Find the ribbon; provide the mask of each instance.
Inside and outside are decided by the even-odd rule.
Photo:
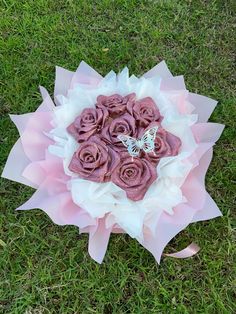
[[[172,253],[164,253],[163,255],[165,256],[177,258],[187,258],[193,256],[199,252],[200,248],[196,243],[193,242],[184,249],[178,252]]]

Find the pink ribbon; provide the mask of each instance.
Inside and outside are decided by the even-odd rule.
[[[192,256],[196,254],[197,254],[200,249],[200,248],[197,244],[193,242],[194,243],[192,243],[184,249],[178,252],[169,254],[165,253],[162,255],[176,258],[187,258]]]

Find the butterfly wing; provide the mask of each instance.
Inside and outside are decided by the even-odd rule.
[[[138,156],[140,151],[140,147],[139,147],[137,142],[136,139],[133,138],[129,136],[120,134],[120,135],[117,136],[120,141],[122,142],[125,147],[127,147],[128,153],[133,157]]]
[[[154,127],[152,128],[151,128],[145,132],[141,139],[142,147],[143,150],[147,153],[148,153],[154,150],[154,143],[156,135],[158,128],[159,127]]]

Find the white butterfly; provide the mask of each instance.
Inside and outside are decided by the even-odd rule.
[[[141,148],[144,152],[148,153],[153,152],[154,154],[154,142],[158,128],[159,127],[153,127],[146,131],[142,137],[140,138],[142,139],[136,139],[126,135],[121,134],[117,136],[118,138],[128,150],[128,152],[132,158],[138,156],[140,152]]]

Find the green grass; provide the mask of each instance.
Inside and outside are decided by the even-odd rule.
[[[4,179],[0,180],[0,240],[0,286],[0,313],[35,313],[79,313],[135,313],[235,313],[235,248],[233,228],[235,223],[234,200],[236,114],[233,75],[234,12],[236,8],[234,0],[196,1],[159,0],[141,1],[104,0],[100,1],[47,0],[2,0],[0,21],[2,37],[0,41],[1,95],[0,116],[0,173],[3,168],[11,147],[19,135],[8,117],[9,113],[24,113],[35,110],[40,103],[38,85],[44,86],[53,94],[54,66],[58,65],[74,70],[83,59],[103,75],[112,69],[118,71],[127,65],[132,73],[139,76],[164,58],[174,75],[185,74],[187,89],[220,100],[210,120],[225,124],[226,128],[214,151],[214,157],[207,176],[207,188],[223,213],[223,217],[191,225],[168,246],[167,251],[183,248],[193,240],[201,246],[201,252],[195,257],[185,260],[163,258],[161,265],[157,265],[153,257],[134,240],[125,235],[112,235],[107,253],[102,265],[96,264],[87,254],[88,235],[79,236],[77,228],[71,226],[61,227],[54,225],[44,213],[38,210],[23,212],[15,212],[15,208],[31,195],[32,190],[24,186]]]

